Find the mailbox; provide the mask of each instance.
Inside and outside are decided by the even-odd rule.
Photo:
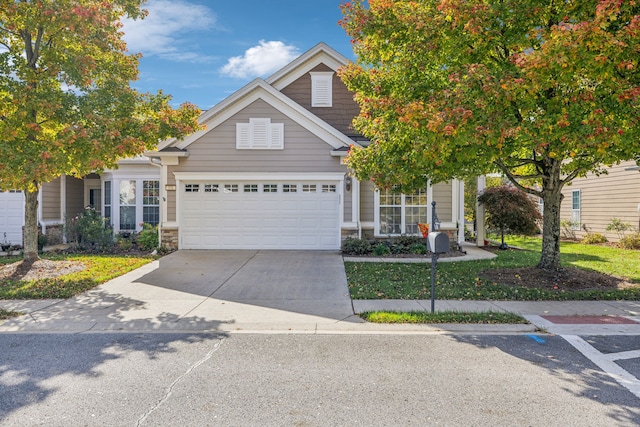
[[[430,232],[428,235],[428,250],[435,254],[445,253],[449,251],[449,238],[447,234],[443,232]]]

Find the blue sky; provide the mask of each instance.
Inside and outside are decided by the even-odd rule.
[[[339,6],[344,0],[148,0],[144,7],[150,15],[143,20],[125,22],[124,31],[129,51],[143,53],[139,66],[140,77],[132,86],[143,92],[155,92],[160,89],[173,96],[175,106],[188,100],[205,110],[216,104],[256,77],[267,77],[319,42],[324,42],[350,59],[354,59],[349,38],[337,22],[342,16]]]

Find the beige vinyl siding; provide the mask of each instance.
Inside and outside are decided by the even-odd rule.
[[[355,133],[352,127],[352,119],[359,114],[359,106],[353,99],[353,93],[348,91],[344,84],[333,70],[324,64],[320,64],[311,70],[313,72],[334,72],[332,83],[332,107],[311,107],[311,75],[307,73],[281,90],[282,93],[290,98],[300,105],[345,134],[350,135]]]
[[[432,188],[433,199],[436,203],[436,211],[438,218],[441,222],[455,222],[452,213],[452,190],[450,181],[445,183],[441,183],[435,184]],[[429,206],[430,210],[433,207]]]
[[[375,187],[371,181],[362,181],[360,185],[360,214],[362,222],[374,222],[374,213]]]
[[[332,147],[285,115],[262,100],[257,100],[224,123],[208,132],[188,147],[189,157],[181,159],[178,167],[171,168],[170,172],[334,172],[346,172],[346,167],[340,164],[340,158],[330,156]],[[250,118],[260,118],[270,117],[272,123],[284,123],[284,150],[236,150],[236,122],[248,122]]]
[[[563,189],[564,198],[561,207],[561,219],[571,220],[572,205],[571,200],[572,191],[581,190],[581,202],[580,211],[581,219],[580,230],[575,231],[577,237],[582,238],[585,233],[582,227],[586,225],[590,231],[602,233],[611,241],[617,241],[619,236],[614,232],[606,232],[606,227],[614,217],[629,223],[638,229],[639,221],[638,204],[640,204],[640,171],[628,171],[624,169],[635,165],[635,161],[628,161],[609,168],[607,175],[596,176],[590,173],[586,178],[577,178],[568,186]]]
[[[68,176],[65,178],[66,182],[66,213],[67,217],[73,217],[80,213],[84,208],[84,184],[83,180]]]
[[[48,183],[43,184],[40,190],[42,195],[42,219],[46,221],[60,220],[61,213],[60,196],[60,178],[56,178],[56,179]]]

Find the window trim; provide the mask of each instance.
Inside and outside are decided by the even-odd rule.
[[[571,195],[572,195],[571,202],[572,200],[571,215],[571,229],[578,232],[581,228],[581,206],[582,202],[581,191],[580,189],[577,190],[572,190]],[[577,195],[578,208],[574,208],[575,195]]]

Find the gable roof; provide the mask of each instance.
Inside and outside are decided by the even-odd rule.
[[[293,82],[320,64],[324,64],[335,71],[348,63],[348,59],[324,43],[321,42],[267,78],[266,82],[275,88],[280,91]]]
[[[173,147],[180,149],[184,149],[212,129],[218,126],[249,105],[259,99],[263,100],[281,112],[336,149],[343,147],[348,147],[353,144],[353,140],[279,91],[308,72],[322,62],[334,70],[347,63],[347,59],[324,43],[320,43],[265,80],[260,78],[254,80],[199,116],[199,123],[207,128],[194,133],[180,140],[174,138],[163,141],[158,145],[158,151],[164,151],[168,148]]]

